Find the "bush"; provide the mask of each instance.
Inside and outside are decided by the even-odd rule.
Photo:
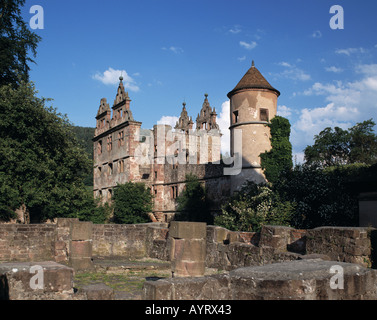
[[[278,193],[273,192],[271,185],[263,184],[256,184],[253,182],[249,181],[241,190],[233,195],[228,203],[222,207],[222,214],[215,218],[215,224],[226,228],[235,231],[243,230],[241,231],[257,232],[266,224],[284,225],[289,226],[291,218],[295,211],[294,212],[295,204],[288,201],[282,201]]]
[[[148,215],[152,210],[152,203],[153,197],[149,189],[147,189],[144,183],[138,183],[128,182],[124,184],[118,184],[114,191],[113,201],[114,217],[114,222],[122,224],[133,224],[151,222]]]
[[[186,221],[205,222],[209,224],[213,224],[213,218],[210,211],[211,206],[211,202],[208,198],[205,188],[200,182],[195,175],[189,173],[186,177],[186,185],[184,190],[180,196],[177,199],[178,206],[177,211],[178,211],[175,216],[175,220],[180,221]]]
[[[326,169],[322,169],[317,166],[301,165],[296,166],[293,171],[287,171],[274,186],[275,192],[279,193],[282,198],[293,203],[297,203],[295,215],[292,218],[292,225],[297,228],[303,228],[307,229],[322,226],[358,226],[358,190],[354,188],[352,181],[357,176],[366,169],[365,165],[356,164],[331,167]]]

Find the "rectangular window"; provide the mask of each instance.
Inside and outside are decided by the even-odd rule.
[[[112,136],[109,136],[107,139],[107,150],[110,151],[112,150]]]
[[[122,132],[118,132],[118,147],[124,144],[124,131],[120,131]]]
[[[260,109],[260,121],[264,121],[268,122],[269,121],[268,114],[268,109]]]
[[[171,195],[172,199],[176,199],[178,196],[178,186],[172,186],[171,189]]]
[[[99,141],[97,145],[97,150],[98,154],[101,154],[102,152],[102,141]]]
[[[112,175],[113,171],[113,165],[114,164],[110,163],[108,165],[108,174],[111,175]]]
[[[237,123],[238,121],[238,111],[234,111],[233,114],[233,123]]]

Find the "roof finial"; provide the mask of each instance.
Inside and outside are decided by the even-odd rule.
[[[253,59],[252,62],[252,67],[255,67],[255,64]]]
[[[119,78],[120,82],[121,81],[123,80],[122,71],[121,74]]]
[[[204,94],[206,99],[208,98],[208,94],[206,93]]]

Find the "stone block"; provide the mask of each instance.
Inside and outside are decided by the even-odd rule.
[[[377,295],[375,283],[376,275],[376,270],[365,268],[355,264],[333,261],[325,261],[318,259],[308,260],[298,260],[289,262],[277,263],[262,266],[241,268],[234,270],[229,273],[232,299],[237,300],[314,300],[332,300],[355,299],[376,299]],[[341,267],[344,275],[344,289],[331,288],[330,281],[334,274],[330,271],[333,266]]]
[[[174,238],[191,239],[205,239],[206,237],[206,223],[198,222],[189,222],[173,221],[171,222],[170,223],[169,232],[169,236]]]
[[[205,271],[205,261],[190,261],[180,260],[176,260],[171,262],[172,271],[176,277],[200,277],[204,275]]]
[[[73,294],[73,269],[55,262],[50,261],[44,262],[16,262],[0,264],[0,299],[19,300],[52,299],[66,298]]]
[[[77,218],[57,218],[57,226],[60,227],[65,227],[69,228],[71,224],[75,222],[75,223],[79,222],[79,219]]]
[[[160,280],[156,281],[146,281],[143,286],[143,300],[171,300],[173,299],[172,295],[172,291],[171,289],[173,285],[171,282],[164,280]]]
[[[76,271],[86,270],[90,270],[94,268],[92,259],[90,258],[77,258],[71,257],[69,261],[69,265]]]
[[[70,251],[71,257],[78,258],[85,258],[83,257],[89,258],[87,257],[91,258],[92,256],[92,242],[90,241],[72,241],[70,247]]]
[[[79,240],[90,240],[92,239],[92,235],[93,223],[91,222],[75,222],[71,224],[71,239],[72,241]]]
[[[114,300],[114,290],[108,286],[104,284],[93,284],[91,285],[87,285],[80,289],[80,293],[84,293],[86,296],[87,300]]]
[[[206,256],[206,241],[203,239],[193,239],[189,240],[185,239],[180,239],[172,238],[172,250],[171,259],[174,260],[200,261],[204,261]]]

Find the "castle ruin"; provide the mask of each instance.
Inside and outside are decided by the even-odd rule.
[[[279,91],[272,87],[255,66],[253,62],[251,67],[232,90],[227,95],[230,100],[230,160],[221,159],[221,133],[216,120],[216,109],[212,108],[206,94],[201,110],[196,119],[196,127],[188,114],[185,102],[174,130],[170,125],[154,125],[152,129],[141,129],[142,122],[134,120],[130,105],[131,101],[125,89],[121,77],[112,109],[106,99],[102,97],[96,118],[96,127],[94,139],[94,180],[93,189],[95,197],[102,198],[103,202],[110,201],[115,187],[128,181],[144,182],[154,195],[154,207],[151,217],[152,221],[169,222],[176,212],[176,199],[184,188],[187,174],[194,174],[205,186],[209,196],[213,201],[213,213],[219,210],[221,203],[248,180],[258,183],[266,181],[260,165],[260,153],[270,150],[270,129],[266,126],[276,114]]]

